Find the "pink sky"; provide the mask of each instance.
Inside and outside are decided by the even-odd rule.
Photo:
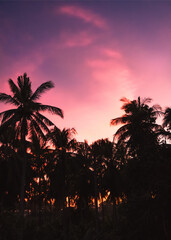
[[[80,141],[87,139],[90,143],[100,138],[112,138],[117,128],[110,127],[110,119],[122,115],[120,98],[126,97],[132,100],[138,97],[151,97],[154,104],[158,103],[163,107],[170,106],[171,98],[171,72],[170,68],[171,52],[171,29],[170,25],[171,19],[171,7],[166,3],[146,3],[132,3],[128,6],[124,3],[102,3],[98,5],[94,2],[79,3],[75,2],[69,4],[60,2],[42,3],[12,3],[1,3],[0,18],[1,23],[0,32],[0,60],[1,68],[0,72],[1,86],[1,92],[9,92],[7,80],[11,77],[15,82],[17,76],[26,72],[30,77],[34,90],[43,82],[51,80],[55,83],[55,88],[43,95],[41,102],[62,108],[64,112],[64,119],[48,115],[58,127],[63,128],[74,127],[77,131],[76,138]],[[0,104],[1,111],[9,107]],[[30,18],[30,11],[33,16]]]

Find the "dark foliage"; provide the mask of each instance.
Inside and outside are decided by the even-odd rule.
[[[170,107],[165,110],[162,127],[156,123],[157,117],[162,114],[162,109],[157,105],[149,106],[151,99],[139,99],[131,101],[126,98],[122,99],[124,115],[111,121],[111,125],[122,124],[114,136],[114,143],[106,139],[100,139],[90,145],[86,142],[77,142],[74,137],[75,129],[59,129],[48,119],[39,112],[47,110],[62,117],[63,113],[59,108],[41,104],[37,102],[42,94],[53,87],[53,82],[45,82],[33,93],[31,89],[31,82],[25,73],[17,79],[17,85],[10,79],[9,84],[12,92],[11,96],[0,92],[0,102],[13,104],[16,108],[1,113],[0,144],[0,240],[15,239],[52,240],[56,239],[63,240],[102,240],[110,240],[114,239],[121,240],[161,240],[168,240],[171,236],[170,228],[171,176],[171,146],[169,141],[170,137]],[[19,204],[22,198],[20,190],[22,184],[21,179],[23,172],[23,158],[27,159],[25,167],[25,215],[23,223],[19,215]]]

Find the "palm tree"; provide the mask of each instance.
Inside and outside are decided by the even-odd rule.
[[[17,142],[15,142],[15,135],[14,131],[15,130],[10,127],[0,135],[0,203],[1,209],[3,212],[3,207],[7,207],[8,208],[13,207],[13,209],[17,202],[17,196],[19,193],[19,177],[21,174],[20,162],[18,156],[18,154],[16,150],[16,146]]]
[[[34,195],[37,195],[36,199],[37,201],[36,202],[38,206],[38,210],[39,218],[40,219],[41,212],[42,208],[43,199],[46,198],[47,198],[47,194],[49,189],[48,185],[49,183],[47,179],[47,171],[46,167],[48,163],[50,160],[52,153],[53,152],[51,148],[50,150],[48,145],[47,147],[47,142],[40,139],[35,134],[31,136],[31,142],[30,146],[31,154],[31,168],[34,174],[34,178],[32,178],[32,182],[28,185],[31,185],[31,188],[34,189]],[[36,177],[36,182],[35,180]]]
[[[167,107],[164,113],[163,125],[163,129],[164,128],[167,130],[163,130],[162,135],[166,138],[171,139],[171,108],[168,107],[168,109]]]
[[[126,142],[127,144],[128,151],[133,153],[135,157],[139,152],[140,154],[140,147],[142,153],[142,146],[146,147],[149,145],[150,147],[152,143],[157,142],[157,137],[156,133],[162,128],[160,126],[156,124],[156,122],[157,116],[161,114],[161,108],[159,105],[155,105],[151,107],[148,106],[148,103],[152,102],[150,98],[146,98],[142,100],[138,96],[138,100],[135,100],[131,101],[125,98],[121,99],[124,103],[122,107],[122,108],[125,112],[125,114],[120,117],[111,120],[111,125],[115,125],[122,124],[124,125],[118,129],[115,134],[114,139],[120,145]]]
[[[67,186],[66,184],[66,180],[68,169],[69,160],[73,157],[72,156],[74,149],[76,149],[76,141],[73,137],[73,134],[77,133],[76,132],[75,128],[69,129],[71,128],[60,130],[59,128],[55,127],[54,127],[48,135],[48,138],[52,144],[55,148],[54,152],[56,161],[54,163],[54,169],[55,169],[51,176],[53,179],[53,177],[57,180],[58,177],[58,181],[52,181],[51,185],[53,189],[53,184],[57,185],[57,182],[60,183],[58,188],[57,189],[54,185],[55,189],[53,191],[55,195],[56,191],[58,192],[56,196],[57,197],[62,197],[62,209],[64,210],[66,206],[66,199],[67,195],[66,190]]]
[[[163,125],[164,127],[168,127],[168,129],[171,129],[171,108],[166,108],[164,115],[164,120]]]
[[[96,234],[98,234],[99,228],[99,219],[98,202],[98,198],[101,199],[102,215],[102,219],[104,223],[104,211],[103,198],[107,195],[108,191],[106,187],[105,179],[105,175],[108,168],[109,163],[112,159],[113,153],[113,143],[111,142],[107,139],[99,139],[90,145],[91,153],[91,165],[90,165],[93,170],[94,180],[94,190],[95,208],[96,220],[95,218],[96,224]]]
[[[62,203],[62,215],[63,229],[64,239],[68,239],[69,237],[69,228],[70,224],[69,221],[69,217],[67,217],[66,206],[67,208],[66,201],[66,197],[70,197],[69,194],[69,187],[68,176],[70,171],[70,167],[69,167],[73,158],[73,153],[76,148],[77,143],[73,136],[76,132],[77,131],[73,128],[69,129],[71,128],[60,130],[59,128],[55,127],[54,127],[48,135],[48,139],[52,142],[52,144],[55,148],[54,153],[55,151],[54,167],[53,172],[52,170],[50,176],[51,184],[51,189],[53,189],[53,193],[55,196],[55,200],[59,200],[58,202],[60,207],[60,203]]]
[[[156,124],[157,116],[161,114],[161,109],[158,105],[150,107],[148,103],[152,100],[148,98],[143,100],[141,100],[139,96],[138,100],[131,101],[127,99],[121,99],[124,103],[122,108],[126,113],[122,116],[111,121],[112,126],[120,123],[124,125],[116,131],[115,137],[115,141],[117,139],[118,148],[125,145],[126,151],[125,153],[126,157],[125,166],[122,172],[123,186],[124,193],[126,196],[128,209],[131,208],[131,213],[135,214],[133,219],[137,219],[139,218],[137,214],[141,208],[147,217],[151,210],[152,212],[151,202],[153,198],[152,194],[156,194],[155,204],[160,199],[161,191],[159,187],[164,188],[163,182],[157,179],[161,179],[161,173],[160,169],[164,166],[163,160],[161,157],[161,146],[159,143],[158,137],[161,133],[162,127]],[[140,214],[140,219],[142,219],[142,211]],[[138,205],[139,203],[143,203],[142,206]]]
[[[21,206],[20,204],[21,215],[24,216],[24,197],[25,187],[26,165],[27,161],[26,160],[27,151],[26,138],[31,135],[35,134],[42,139],[46,139],[45,134],[49,132],[49,127],[54,125],[50,120],[40,113],[40,111],[47,111],[53,114],[60,115],[58,116],[63,117],[63,113],[61,109],[53,106],[41,104],[42,103],[37,102],[43,93],[50,89],[54,87],[54,84],[50,81],[46,82],[42,84],[37,88],[35,92],[32,92],[31,83],[29,78],[25,72],[23,76],[19,76],[17,80],[17,85],[13,82],[12,78],[8,81],[12,95],[9,95],[5,93],[0,93],[0,101],[2,102],[11,104],[15,106],[15,108],[1,112],[0,116],[2,119],[0,128],[0,132],[3,132],[8,126],[14,126],[16,135],[21,141],[20,151],[23,153],[21,155],[23,159],[22,170],[21,188],[20,199]]]

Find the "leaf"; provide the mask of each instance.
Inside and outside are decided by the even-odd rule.
[[[18,101],[13,98],[13,97],[9,95],[4,93],[0,93],[0,100],[1,102],[13,104],[13,105],[18,106],[20,105]]]
[[[63,111],[59,108],[53,106],[47,105],[45,105],[39,104],[38,109],[36,110],[41,111],[48,111],[52,114],[54,114],[58,115],[63,118]]]
[[[39,99],[41,95],[41,94],[54,87],[54,85],[51,81],[47,81],[49,82],[46,82],[40,85],[37,89],[33,94],[31,97],[32,102],[34,100],[35,100]]]

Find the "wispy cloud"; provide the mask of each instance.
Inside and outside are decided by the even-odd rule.
[[[133,84],[131,80],[132,78],[132,74],[130,70],[126,64],[125,64],[123,56],[117,51],[108,49],[107,53],[110,53],[108,57],[94,58],[89,59],[86,61],[87,65],[91,68],[92,79],[94,80],[95,87],[100,89],[96,92],[100,92],[104,94],[107,100],[110,96],[112,98],[114,91],[116,95],[116,93],[115,89],[117,88],[117,91],[118,99],[123,96],[127,96],[127,97],[132,99],[134,95],[135,87],[133,87]],[[110,58],[112,54],[113,58]]]
[[[69,32],[63,32],[61,35],[61,40],[64,46],[71,47],[82,47],[87,46],[94,42],[95,38],[94,34],[91,33],[86,31],[82,31],[77,33]]]
[[[82,7],[74,6],[63,6],[59,8],[58,7],[57,12],[60,12],[61,14],[65,14],[70,16],[82,19],[85,22],[90,23],[97,27],[102,28],[106,28],[106,23],[104,19],[99,16],[100,15],[95,14],[89,10],[81,8]]]
[[[119,52],[109,48],[104,48],[103,50],[102,48],[102,53],[108,57],[113,58],[121,59],[122,58],[122,54]]]

